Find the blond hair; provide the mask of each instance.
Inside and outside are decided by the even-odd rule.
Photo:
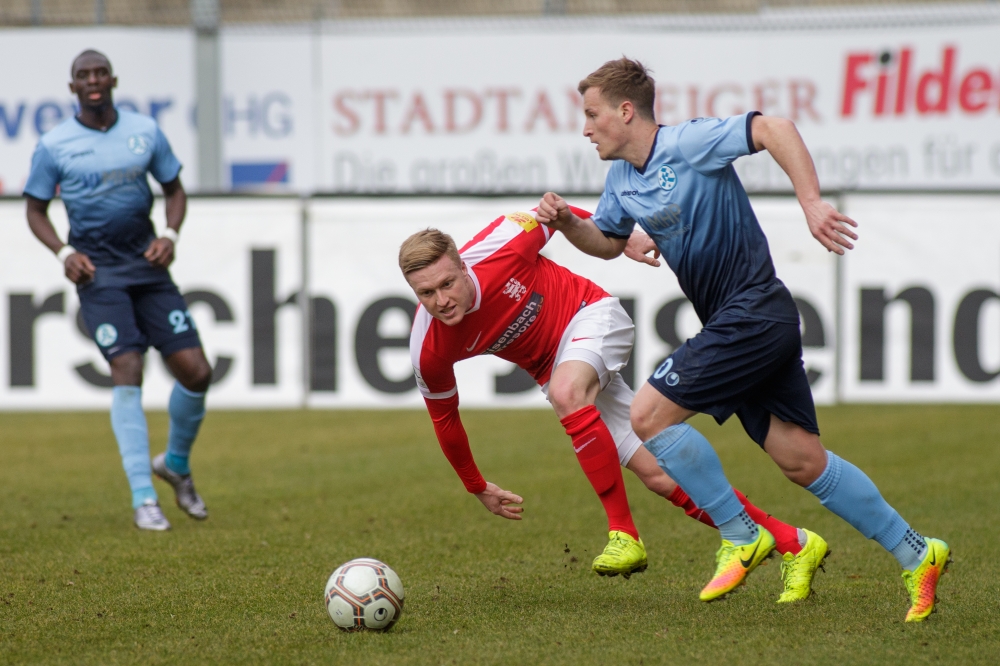
[[[433,264],[443,256],[449,256],[460,267],[461,261],[456,244],[451,236],[433,228],[428,228],[412,235],[403,242],[399,251],[399,266],[404,276]]]
[[[609,103],[618,107],[624,100],[632,103],[637,113],[642,117],[655,122],[654,108],[655,90],[655,82],[650,73],[639,61],[631,60],[624,56],[620,59],[609,61],[579,82],[578,91],[582,96],[590,87],[599,88],[602,97]]]

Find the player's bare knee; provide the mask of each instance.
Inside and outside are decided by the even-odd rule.
[[[571,382],[557,382],[550,385],[548,392],[548,398],[554,409],[558,417],[561,419],[593,403],[588,403],[586,392],[581,389]]]
[[[113,383],[117,386],[141,386],[143,375],[143,360],[141,355],[136,352],[128,352],[112,358],[109,362]]]

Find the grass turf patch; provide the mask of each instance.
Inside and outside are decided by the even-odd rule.
[[[712,573],[718,533],[692,520],[625,473],[634,514],[649,554],[650,568],[630,580],[598,578],[588,567],[605,542],[605,517],[554,415],[546,411],[466,411],[463,417],[485,478],[525,497],[525,519],[518,524],[490,515],[462,486],[439,451],[425,413],[406,411],[210,412],[192,457],[195,478],[212,517],[200,524],[174,508],[170,487],[156,482],[172,532],[142,534],[131,525],[129,494],[106,413],[0,414],[0,663],[102,663],[582,664],[624,658],[630,663],[806,661],[812,663],[991,662],[1000,637],[998,605],[1000,565],[992,556],[1000,523],[995,507],[1000,503],[1000,421],[993,406],[842,406],[819,410],[825,445],[868,472],[887,498],[919,532],[949,541],[956,561],[940,587],[940,611],[920,626],[901,622],[909,603],[894,560],[785,479],[733,420],[721,428],[703,417],[693,422],[716,445],[731,481],[767,512],[823,534],[833,551],[809,601],[788,607],[774,604],[781,589],[775,558],[752,575],[747,586],[720,603],[701,604],[696,595]],[[346,634],[335,629],[322,604],[323,584],[336,565],[361,555],[383,559],[400,574],[407,591],[401,622],[388,634]],[[166,415],[149,416],[154,454],[165,446]]]

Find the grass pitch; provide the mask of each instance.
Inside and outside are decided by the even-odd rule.
[[[939,589],[940,611],[923,625],[903,625],[908,602],[895,561],[786,480],[733,420],[722,428],[701,417],[694,422],[716,445],[731,481],[765,510],[825,535],[833,551],[809,601],[789,607],[773,603],[781,590],[776,559],[753,574],[747,586],[721,603],[701,604],[696,594],[712,573],[718,535],[644,489],[626,472],[633,512],[649,552],[650,569],[630,580],[600,578],[589,571],[589,562],[605,543],[603,514],[554,415],[545,411],[464,413],[479,465],[487,478],[525,497],[525,520],[517,524],[490,515],[465,491],[438,449],[424,412],[209,412],[192,462],[212,517],[202,524],[188,519],[173,506],[171,490],[156,481],[172,530],[169,534],[141,533],[132,526],[129,495],[106,414],[0,414],[0,663],[257,663],[420,664],[765,663],[993,662],[1000,642],[1000,560],[996,557],[1000,527],[1000,420],[995,406],[845,406],[819,410],[824,443],[871,474],[888,500],[919,530],[950,542],[955,562]],[[322,604],[323,584],[334,566],[358,556],[375,556],[396,568],[407,589],[401,622],[388,634],[346,634],[335,629]],[[165,446],[166,415],[150,414],[154,453]]]

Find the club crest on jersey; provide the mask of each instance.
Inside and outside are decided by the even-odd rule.
[[[118,338],[118,333],[115,327],[109,323],[104,323],[97,327],[95,334],[95,341],[102,347],[108,347],[113,344]]]
[[[519,212],[517,213],[512,213],[505,216],[509,220],[519,225],[525,232],[529,232],[538,227],[538,222],[531,214]]]
[[[518,280],[511,278],[506,285],[502,293],[510,297],[519,303],[526,292],[526,288]]]
[[[677,177],[673,169],[665,163],[659,170],[659,183],[660,187],[667,191],[671,191],[677,185]]]
[[[128,149],[136,155],[142,155],[146,153],[148,149],[148,143],[145,138],[140,135],[132,135],[127,140]]]

